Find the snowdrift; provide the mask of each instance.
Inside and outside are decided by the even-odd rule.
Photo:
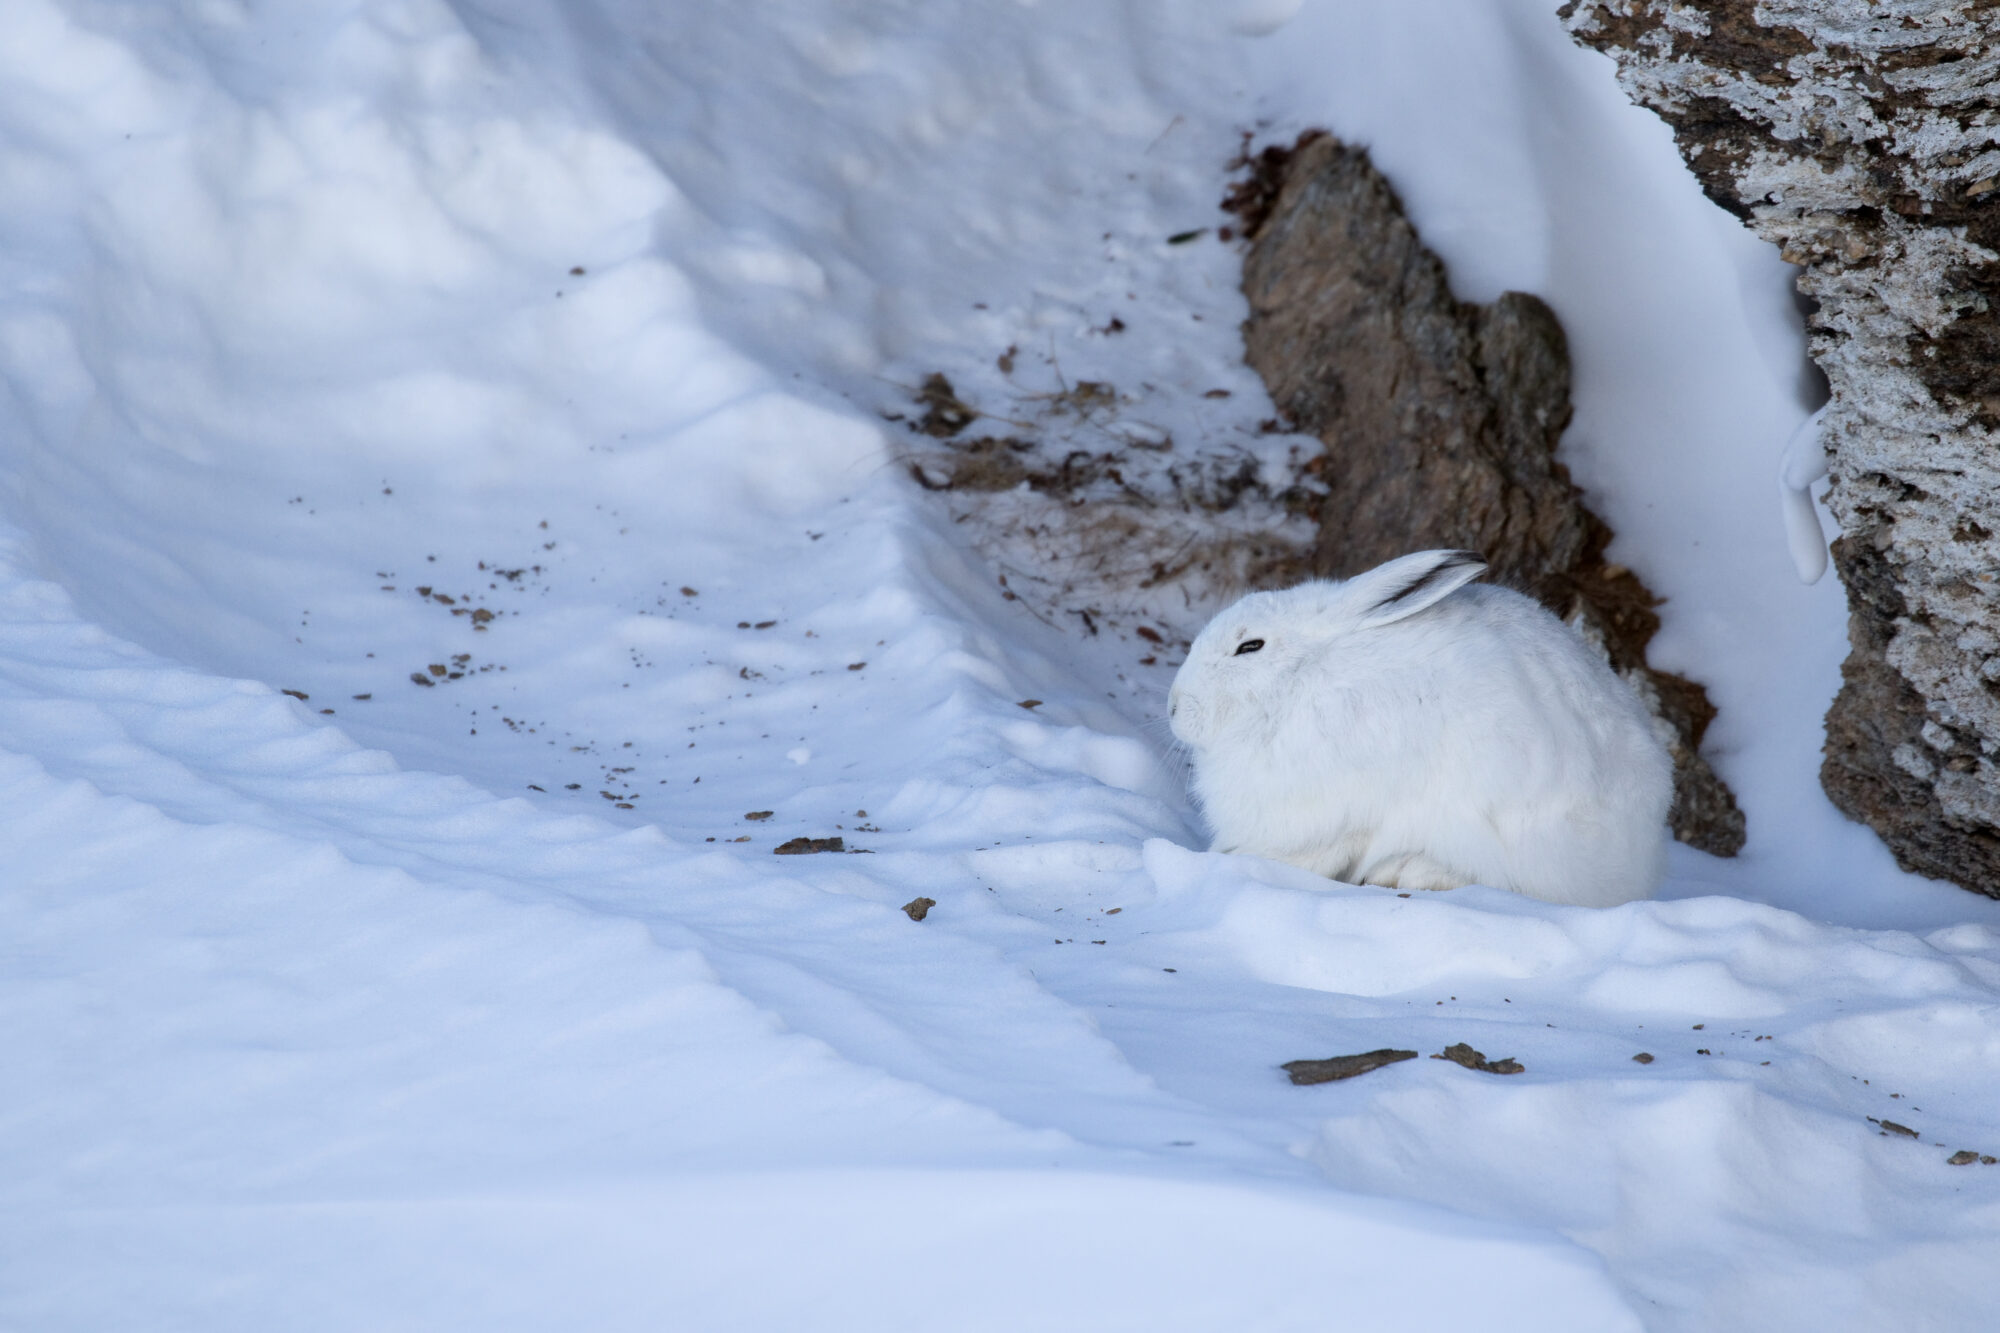
[[[28,1327],[1324,1328],[1813,1329],[1984,1325],[2000,1234],[2000,905],[1904,876],[1817,792],[1817,727],[1842,654],[1839,590],[1795,584],[1769,480],[1807,391],[1784,266],[1701,199],[1659,127],[1535,3],[935,5],[339,0],[290,5],[18,0],[0,13],[0,890],[10,966],[0,970],[0,1322]],[[994,405],[1106,382],[1177,437],[1256,440],[1270,405],[1241,361],[1235,251],[1212,230],[1241,131],[1283,138],[1313,123],[1367,144],[1470,299],[1534,290],[1565,319],[1578,371],[1567,463],[1621,536],[1613,553],[1670,596],[1655,659],[1710,683],[1721,764],[1751,823],[1736,863],[1679,850],[1664,900],[1593,913],[1476,889],[1407,898],[1206,852],[1157,711],[1171,667],[1130,636],[1039,619],[901,467],[905,412],[929,372]],[[1285,1060],[1462,1042],[1526,1066],[1510,1077],[1421,1058],[1315,1089],[1286,1083]],[[840,853],[773,857],[796,838],[843,840]]]

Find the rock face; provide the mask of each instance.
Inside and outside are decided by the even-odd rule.
[[[1843,533],[1832,554],[1849,596],[1851,654],[1843,668],[1844,686],[1828,715],[1823,785],[1840,809],[1876,829],[1906,868],[2000,897],[2000,547],[2000,241],[2000,7],[1987,0],[1723,0],[1697,5],[1656,0],[1572,0],[1560,13],[1578,41],[1612,55],[1627,93],[1665,118],[1706,193],[1803,267],[1797,285],[1811,303],[1811,351],[1832,388],[1823,434],[1833,484],[1827,500]]]
[[[1423,246],[1388,184],[1361,151],[1314,131],[1292,148],[1271,148],[1244,163],[1250,174],[1224,204],[1240,215],[1250,245],[1243,278],[1252,313],[1244,329],[1248,359],[1295,428],[1321,438],[1327,453],[1312,464],[1325,487],[1311,572],[1342,577],[1418,548],[1461,547],[1483,551],[1498,580],[1536,596],[1595,642],[1662,720],[1675,755],[1677,784],[1671,822],[1680,840],[1717,854],[1732,855],[1744,841],[1744,817],[1698,750],[1713,710],[1699,686],[1645,665],[1644,646],[1658,627],[1653,598],[1630,571],[1604,561],[1610,530],[1587,509],[1554,451],[1571,414],[1566,341],[1554,314],[1534,296],[1510,292],[1488,307],[1455,300],[1441,262]]]

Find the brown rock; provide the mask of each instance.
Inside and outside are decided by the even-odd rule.
[[[922,921],[926,919],[929,910],[937,905],[935,900],[927,897],[918,897],[906,904],[900,909],[913,921]]]
[[[1454,299],[1442,262],[1424,247],[1388,183],[1361,150],[1315,130],[1289,150],[1271,149],[1244,161],[1251,174],[1224,205],[1240,211],[1251,241],[1243,278],[1252,313],[1244,328],[1247,357],[1296,429],[1318,436],[1327,446],[1318,474],[1329,490],[1321,503],[1312,572],[1345,577],[1412,550],[1451,547],[1481,550],[1498,581],[1528,592],[1579,628],[1672,731],[1677,790],[1669,821],[1680,840],[1724,856],[1743,844],[1744,822],[1732,796],[1698,752],[1713,709],[1699,685],[1646,666],[1644,648],[1658,627],[1655,598],[1629,571],[1604,561],[1611,531],[1588,510],[1554,451],[1571,415],[1566,340],[1553,312],[1533,295],[1509,292],[1487,307]]]

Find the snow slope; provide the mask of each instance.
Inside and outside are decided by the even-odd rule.
[[[1796,586],[1769,483],[1787,430],[1811,405],[1782,265],[1702,200],[1658,127],[1534,3],[926,4],[436,0],[13,0],[0,33],[0,939],[0,1327],[1324,1328],[1975,1329],[1999,1317],[2000,1167],[1946,1164],[1955,1148],[2000,1155],[2000,905],[1904,876],[1816,790],[1817,726],[1843,651],[1839,589]],[[1721,768],[1746,803],[1752,842],[1734,864],[1678,849],[1664,900],[1593,913],[1476,889],[1406,899],[1202,851],[1137,642],[1045,624],[1002,590],[898,465],[896,413],[934,369],[984,404],[1027,404],[1080,380],[1110,381],[1176,436],[1252,440],[1269,406],[1239,358],[1235,252],[1207,232],[1240,130],[1282,138],[1311,123],[1368,143],[1468,298],[1535,289],[1564,316],[1578,364],[1569,463],[1621,535],[1613,553],[1670,596],[1658,657],[1710,684]],[[1296,1057],[1463,1042],[1527,1066],[1506,1078],[1419,1058],[1346,1083],[1295,1089],[1275,1067]],[[799,835],[868,853],[772,858]]]

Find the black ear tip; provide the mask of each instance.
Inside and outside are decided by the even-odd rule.
[[[1420,593],[1431,592],[1443,585],[1454,588],[1490,567],[1480,552],[1465,550],[1421,552],[1411,558],[1428,557],[1420,572],[1415,574],[1405,586],[1385,597],[1376,604],[1377,609],[1388,608]],[[1474,571],[1466,579],[1454,579],[1452,575],[1465,570]]]

